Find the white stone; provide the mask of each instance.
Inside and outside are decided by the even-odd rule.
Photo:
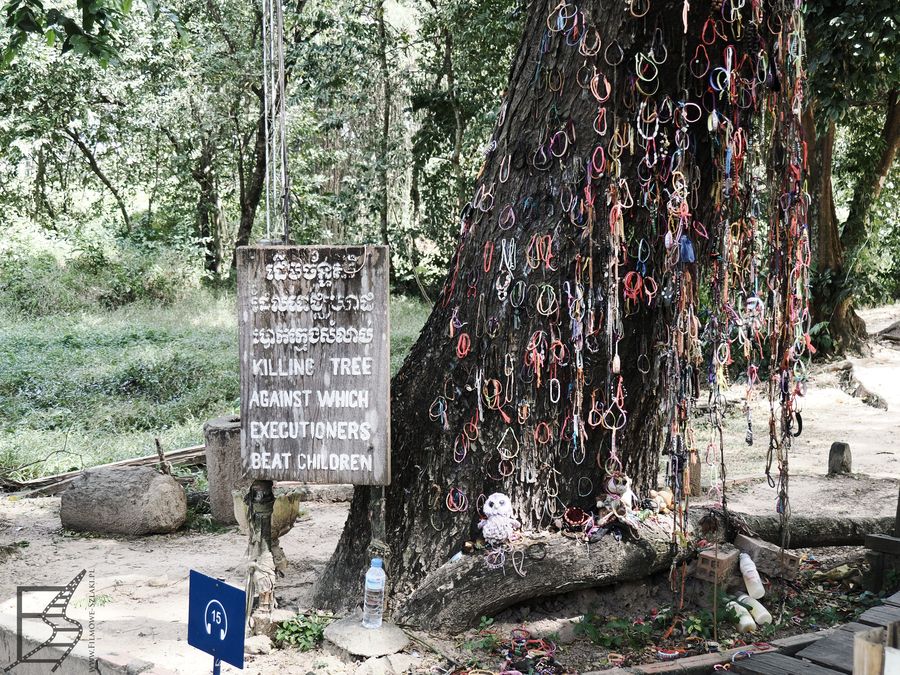
[[[363,627],[359,615],[354,615],[332,623],[325,629],[324,638],[341,650],[354,656],[367,658],[384,656],[402,651],[410,642],[408,636],[396,625],[386,622],[378,629],[371,629]]]
[[[273,649],[273,644],[271,639],[265,635],[254,635],[245,639],[244,650],[245,654],[257,655],[261,654],[265,655],[271,653]]]
[[[355,675],[404,675],[414,672],[418,659],[405,654],[393,654],[393,655],[378,657],[372,657],[363,662],[355,671]]]

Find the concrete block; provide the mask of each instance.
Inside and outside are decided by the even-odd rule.
[[[737,566],[740,552],[733,546],[729,544],[720,544],[717,548],[709,548],[700,553],[692,574],[696,578],[712,583],[722,583],[733,573]]]
[[[751,558],[760,572],[769,576],[790,579],[794,579],[799,572],[801,556],[789,550],[783,550],[777,545],[744,535],[739,533],[733,543],[742,551],[747,553]]]

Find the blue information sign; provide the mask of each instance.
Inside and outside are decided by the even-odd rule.
[[[220,660],[242,669],[244,665],[245,612],[245,591],[191,569],[190,574],[189,595],[188,644],[212,655],[216,661]]]

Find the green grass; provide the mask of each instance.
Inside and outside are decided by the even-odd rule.
[[[0,406],[0,472],[12,478],[24,479],[152,453],[157,435],[166,450],[202,443],[202,424],[211,417],[236,412],[240,404],[235,301],[232,293],[214,295],[211,291],[197,290],[165,307],[136,302],[114,310],[98,308],[73,313],[34,317],[0,311]],[[428,307],[414,299],[392,298],[392,371],[396,372],[427,317]]]

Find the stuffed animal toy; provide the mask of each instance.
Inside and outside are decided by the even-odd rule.
[[[631,479],[624,473],[619,471],[611,473],[606,485],[606,490],[611,498],[620,500],[627,509],[632,510],[638,505],[638,499],[631,487]]]
[[[663,487],[658,490],[650,490],[650,499],[654,502],[656,511],[662,514],[666,514],[674,510],[674,495],[671,489],[667,487]]]
[[[501,493],[492,493],[485,501],[483,509],[486,519],[479,522],[478,526],[482,531],[486,544],[493,546],[498,546],[509,541],[515,530],[520,529],[520,523],[513,516],[513,510],[509,497]]]

